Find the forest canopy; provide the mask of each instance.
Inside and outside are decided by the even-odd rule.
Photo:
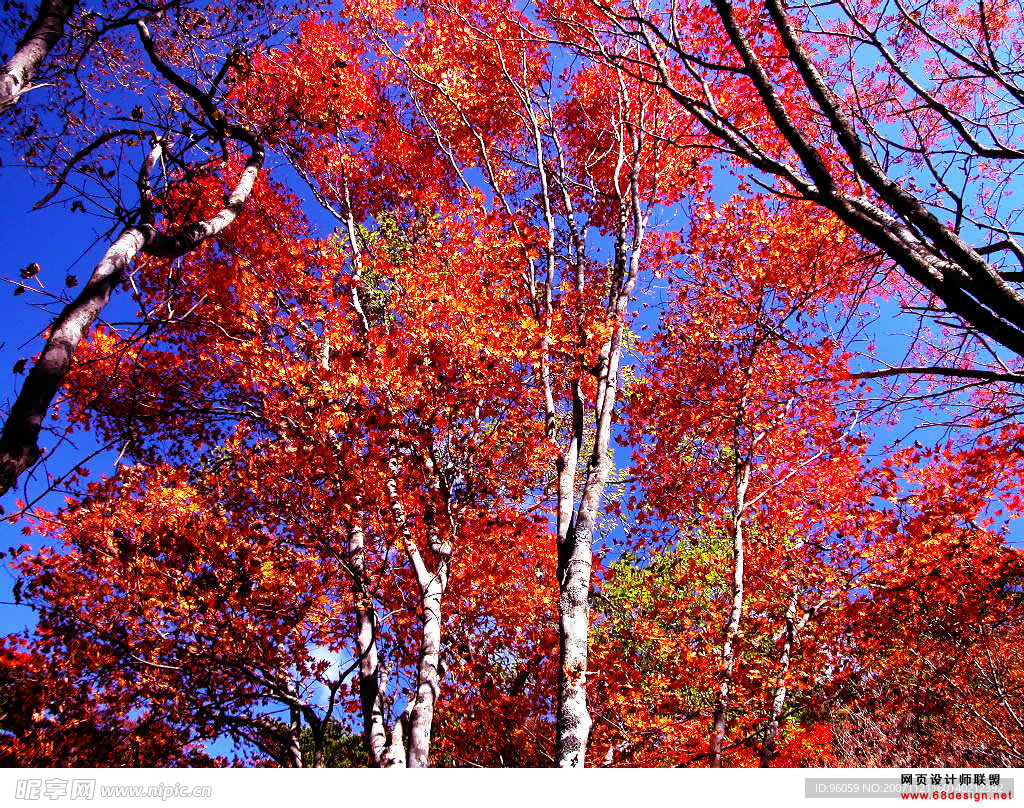
[[[35,177],[41,208],[98,237],[92,269],[80,277],[68,268],[89,243],[66,244],[67,263],[10,269],[7,336],[18,343],[0,437],[0,483],[12,586],[0,656],[0,759],[6,766],[563,767],[1024,766],[1024,346],[1024,259],[1017,178],[1024,160],[1024,18],[1014,2],[660,0],[453,0],[329,3],[20,0],[5,4],[0,102],[3,177]],[[40,239],[28,210],[21,240]]]

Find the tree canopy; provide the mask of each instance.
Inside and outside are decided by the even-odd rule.
[[[30,264],[13,280],[12,310],[38,303],[51,321],[12,368],[16,386],[0,433],[0,488],[9,530],[25,534],[2,556],[16,579],[8,608],[30,616],[0,644],[0,760],[15,766],[1024,766],[1024,494],[1024,260],[1017,208],[1023,21],[1013,3],[777,2],[577,0],[323,4],[43,2],[38,9],[12,4],[0,104],[5,153],[48,185],[36,208],[58,207],[100,233],[97,265],[83,285],[64,268]]]

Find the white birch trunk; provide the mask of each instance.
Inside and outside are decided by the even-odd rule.
[[[42,0],[38,13],[22,40],[18,44],[14,54],[4,67],[0,79],[0,113],[13,107],[23,94],[32,89],[32,80],[56,43],[63,36],[65,25],[76,5],[75,0]]]
[[[390,475],[386,485],[392,514],[417,583],[421,599],[421,629],[416,688],[408,709],[409,747],[404,764],[411,768],[419,768],[428,766],[434,708],[440,691],[440,657],[443,596],[448,582],[452,546],[441,539],[432,517],[428,522],[429,534],[428,541],[435,563],[435,572],[430,571],[412,534],[398,488],[400,472],[397,450],[397,436],[393,436],[390,442],[388,467]],[[428,475],[432,491],[436,495],[439,489],[433,467],[428,459]],[[397,722],[392,734],[394,747],[395,732],[401,722]]]
[[[383,765],[384,768],[407,768],[407,758],[403,735],[408,716],[408,710],[412,707],[411,703],[406,711],[401,715],[397,717],[391,730],[390,741]]]
[[[617,397],[622,349],[623,325],[637,280],[647,219],[640,209],[635,163],[630,169],[625,194],[620,197],[620,215],[616,239],[614,269],[606,313],[614,320],[613,333],[601,349],[595,405],[595,430],[593,451],[588,462],[582,494],[574,523],[563,525],[563,510],[575,476],[573,464],[563,462],[559,470],[559,521],[558,554],[560,659],[556,727],[555,765],[567,768],[584,767],[592,722],[586,701],[589,630],[589,600],[593,554],[593,541],[604,493],[613,465],[610,454],[612,417]],[[578,450],[582,440],[582,406],[578,381],[573,390],[573,432],[569,455]],[[625,166],[625,156],[620,144],[620,170]],[[632,237],[627,246],[627,232],[631,225]]]
[[[732,516],[733,564],[733,595],[729,618],[726,628],[722,653],[718,693],[714,710],[709,748],[710,766],[716,768],[722,767],[722,753],[727,723],[727,716],[735,663],[735,645],[743,615],[744,599],[744,533],[743,524],[746,494],[750,479],[750,460],[744,463],[737,485],[736,500]]]
[[[798,636],[825,601],[823,600],[816,606],[805,608],[800,620],[796,621],[796,615],[799,610],[798,593],[794,588],[785,617],[784,640],[780,655],[779,670],[776,681],[776,689],[760,755],[760,767],[768,767],[775,756],[779,731],[781,727],[781,720],[788,692],[787,679],[792,662],[792,657]]]
[[[795,641],[798,600],[797,593],[794,589],[785,616],[785,631],[783,645],[781,651],[775,692],[762,746],[760,752],[759,767],[768,768],[775,755],[780,722],[788,691],[786,681],[790,667],[792,650]]]
[[[186,227],[176,235],[159,234],[149,221],[126,229],[108,249],[78,296],[66,306],[50,327],[50,333],[42,352],[34,364],[5,422],[0,438],[0,497],[11,489],[20,475],[37,461],[41,453],[37,440],[51,404],[69,372],[75,351],[123,278],[128,267],[141,251],[163,258],[173,258],[186,254],[230,225],[244,207],[264,159],[263,147],[256,147],[253,151],[224,209],[211,218]],[[150,197],[149,178],[163,150],[162,143],[157,143],[150,152],[140,173],[139,186],[145,210]]]
[[[376,611],[366,587],[365,556],[365,538],[360,522],[361,514],[356,514],[349,530],[349,561],[353,577],[353,591],[356,619],[356,645],[359,661],[360,700],[363,719],[363,732],[372,765],[379,768],[384,765],[388,744],[387,732],[385,724],[376,635]]]
[[[428,766],[434,708],[440,691],[439,667],[441,644],[441,607],[444,589],[440,576],[434,576],[423,597],[422,629],[417,677],[418,681],[414,704],[410,717],[409,747],[407,765],[411,768],[423,768]]]

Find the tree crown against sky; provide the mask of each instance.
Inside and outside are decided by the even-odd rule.
[[[1011,9],[985,4],[968,13],[944,5],[786,8],[770,2],[734,5],[395,3],[317,14],[288,6],[40,7],[47,25],[24,18],[5,81],[15,94],[0,113],[12,148],[49,178],[41,203],[104,222],[96,268],[80,288],[30,263],[16,280],[16,293],[55,303],[40,353],[21,357],[0,448],[10,522],[30,536],[11,547],[12,605],[34,616],[4,641],[0,743],[10,763],[333,765],[1008,765],[1024,761],[1019,630],[1021,473],[1013,188],[1013,67],[1021,28]],[[93,459],[52,443],[84,437],[98,446]],[[886,346],[881,313],[907,334]]]

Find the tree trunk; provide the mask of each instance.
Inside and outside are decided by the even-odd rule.
[[[575,483],[584,431],[584,408],[581,392],[581,383],[577,380],[572,387],[572,431],[568,450],[558,459],[558,560],[557,579],[560,587],[558,603],[559,615],[560,663],[557,698],[556,743],[556,763],[560,766],[582,766],[585,759],[585,748],[591,721],[586,705],[585,674],[588,662],[587,643],[589,624],[589,592],[591,568],[590,534],[581,534],[574,525]]]
[[[607,482],[613,466],[610,454],[612,419],[618,391],[624,321],[639,272],[640,257],[647,221],[641,211],[636,182],[637,165],[634,161],[628,177],[628,196],[620,198],[620,214],[615,246],[615,259],[606,313],[614,323],[611,335],[602,348],[597,369],[598,387],[595,402],[594,446],[588,463],[580,502],[573,524],[564,524],[565,499],[574,496],[575,463],[560,462],[558,556],[560,661],[556,723],[556,766],[570,768],[584,768],[592,721],[586,702],[586,676],[588,664],[589,607],[594,535]],[[568,457],[574,461],[582,442],[583,404],[578,380],[573,386],[573,433]],[[633,239],[627,244],[627,232],[631,222]]]
[[[424,593],[420,651],[417,678],[418,684],[410,720],[409,746],[407,764],[411,768],[427,768],[434,710],[440,689],[439,665],[441,640],[441,607],[444,587],[439,576],[435,576]]]
[[[593,538],[604,492],[612,467],[610,455],[611,417],[617,395],[618,369],[621,353],[621,327],[617,327],[602,353],[603,359],[596,404],[594,448],[588,463],[584,486],[576,518],[558,548],[560,659],[556,729],[556,762],[559,767],[582,768],[585,764],[586,751],[592,722],[586,702],[586,677],[588,662],[589,618],[589,598],[592,572]]]
[[[788,689],[786,684],[797,627],[795,622],[798,605],[798,595],[794,589],[785,617],[785,634],[780,656],[779,669],[776,682],[776,689],[762,747],[760,751],[760,767],[765,768],[769,767],[775,755],[780,723]]]
[[[586,527],[576,526],[560,549],[559,587],[560,667],[559,671],[556,752],[556,762],[559,767],[580,768],[584,766],[587,744],[592,723],[586,700],[586,675],[588,662],[589,594],[592,565],[592,531]]]
[[[398,436],[393,434],[389,442],[388,479],[386,484],[392,515],[418,586],[421,600],[421,628],[416,689],[408,708],[409,746],[405,764],[412,768],[428,767],[430,742],[435,703],[440,690],[441,607],[449,576],[452,544],[441,539],[432,509],[425,520],[428,530],[428,544],[435,563],[435,572],[430,571],[413,536],[398,488],[400,469],[398,457]],[[436,496],[440,493],[432,462],[427,458],[428,483]],[[396,732],[400,721],[393,731],[393,747]]]
[[[77,297],[63,309],[50,328],[50,334],[41,354],[34,364],[6,419],[0,439],[0,497],[12,488],[19,476],[37,461],[41,453],[38,441],[43,422],[53,400],[69,372],[75,351],[96,318],[108,302],[113,291],[123,278],[125,270],[149,239],[145,227],[132,227],[125,230],[109,248],[94,270],[90,279]]]
[[[760,755],[760,767],[768,767],[775,756],[778,735],[781,725],[781,719],[788,692],[786,681],[792,662],[792,656],[797,637],[825,601],[821,601],[817,606],[805,608],[799,622],[796,621],[796,615],[799,610],[797,591],[794,589],[785,617],[785,627],[784,640],[780,656],[779,671],[776,683],[776,691]]]
[[[75,0],[42,0],[38,13],[22,40],[18,44],[14,54],[4,67],[0,82],[0,112],[13,107],[22,95],[32,88],[31,82],[41,65],[64,32],[65,24],[77,5]]]
[[[303,768],[303,764],[301,748],[301,713],[298,707],[294,706],[290,708],[290,716],[288,732],[288,742],[287,757],[289,766],[293,768]]]
[[[737,485],[736,501],[732,517],[732,531],[734,564],[733,575],[733,596],[729,619],[726,628],[721,660],[722,664],[719,679],[719,690],[714,709],[709,749],[710,765],[714,769],[722,766],[722,751],[726,729],[730,694],[735,664],[735,645],[742,619],[744,602],[744,545],[743,514],[747,489],[750,477],[750,460],[744,463]]]
[[[380,676],[376,637],[376,612],[371,599],[365,587],[365,540],[360,521],[361,514],[356,514],[349,530],[349,561],[352,571],[356,618],[356,645],[359,656],[359,672],[360,698],[363,720],[363,732],[369,753],[371,765],[377,767],[384,765],[388,742],[384,718],[384,707],[380,684]]]
[[[256,147],[250,156],[235,188],[224,208],[211,218],[188,226],[174,236],[158,233],[149,221],[126,229],[108,249],[78,296],[66,306],[50,327],[50,334],[42,352],[34,364],[5,422],[0,438],[0,497],[11,489],[19,476],[39,459],[41,452],[38,441],[43,422],[53,400],[67,376],[77,347],[109,300],[113,291],[123,279],[128,266],[141,251],[164,258],[174,258],[186,254],[230,225],[241,211],[251,192],[264,158],[263,147]],[[163,150],[162,143],[153,146],[140,172],[139,182],[144,211],[149,208],[149,178]]]
[[[406,752],[403,735],[408,718],[408,709],[397,717],[391,731],[390,743],[383,764],[383,768],[407,768],[407,762]]]

